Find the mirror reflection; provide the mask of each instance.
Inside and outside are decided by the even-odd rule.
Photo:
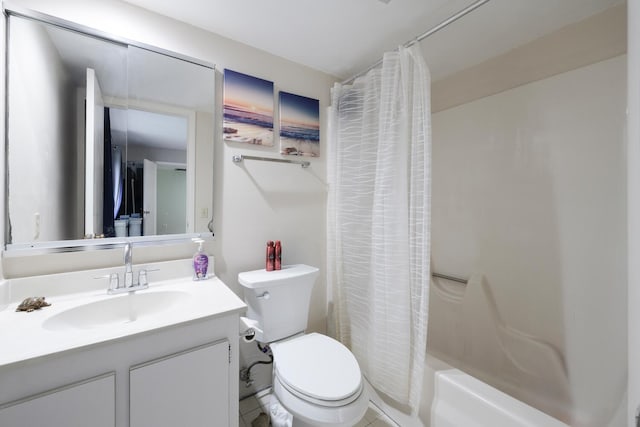
[[[134,235],[178,234],[187,232],[187,169],[188,117],[133,109],[110,108],[109,112],[111,121],[112,145],[113,183],[113,206],[114,230],[116,236]],[[126,164],[116,157],[121,155],[118,135],[125,132],[127,151]],[[144,216],[144,223],[139,222]]]
[[[106,40],[31,19],[11,15],[8,20],[7,104],[8,110],[7,133],[7,250],[16,245],[29,246],[44,242],[97,238],[204,232],[196,227],[196,204],[206,206],[211,202],[195,200],[195,187],[198,168],[211,167],[212,159],[196,161],[195,151],[198,144],[213,144],[213,132],[196,132],[197,129],[213,129],[214,69],[150,50]]]

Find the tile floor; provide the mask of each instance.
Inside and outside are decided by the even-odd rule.
[[[269,388],[243,399],[239,403],[240,416],[239,421],[239,427],[251,427],[252,420],[256,419],[261,412],[269,413],[268,407],[270,399],[271,388]],[[369,407],[364,417],[355,427],[397,427],[397,424],[384,414],[374,405],[370,403]]]

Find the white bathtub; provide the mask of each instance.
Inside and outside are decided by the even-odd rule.
[[[402,427],[568,427],[566,424],[532,407],[453,367],[430,354],[427,354],[423,385],[422,403],[417,417],[410,417],[405,411],[399,410],[379,395],[367,381],[367,386],[373,403]]]
[[[434,379],[434,394],[431,409],[431,422],[430,427],[493,427],[498,426],[521,427],[568,427],[564,423],[522,402],[457,369],[448,369],[435,372]]]

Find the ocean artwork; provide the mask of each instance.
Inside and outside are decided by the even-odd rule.
[[[320,157],[320,125],[319,104],[318,100],[285,92],[279,92],[280,132],[280,148],[281,154],[290,155]]]
[[[231,142],[239,142],[267,146],[273,146],[273,119],[274,87],[272,82],[230,70],[225,68],[224,73],[223,102],[224,106],[223,119],[223,140]]]

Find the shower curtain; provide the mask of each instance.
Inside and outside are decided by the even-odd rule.
[[[350,85],[336,84],[332,90],[332,104],[329,110],[328,176],[329,188],[327,229],[328,233],[328,267],[327,278],[333,301],[332,317],[337,338],[351,348],[368,380],[374,387],[410,409],[414,415],[419,407],[426,350],[428,291],[430,279],[430,165],[431,161],[430,96],[430,78],[428,69],[417,46],[384,54],[381,68],[370,71]]]

